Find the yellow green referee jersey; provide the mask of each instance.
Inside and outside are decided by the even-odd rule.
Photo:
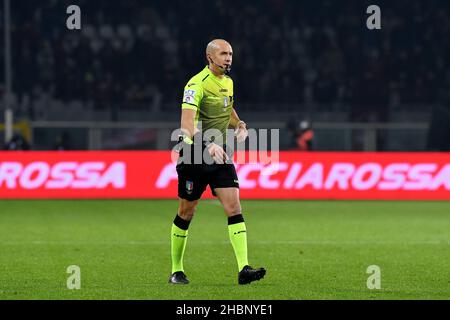
[[[233,105],[233,81],[228,75],[221,78],[215,76],[207,66],[202,71],[191,78],[185,87],[183,96],[182,109],[191,109],[196,111],[195,126],[201,121],[201,130],[204,132],[209,129],[216,129],[220,131],[222,135],[224,144],[226,138],[225,134],[230,122]]]

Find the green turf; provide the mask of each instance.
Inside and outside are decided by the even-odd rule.
[[[177,207],[177,201],[0,201],[0,299],[441,299],[450,299],[450,202],[341,202],[301,201],[242,201],[248,231],[250,263],[255,267],[264,266],[268,271],[265,279],[247,286],[237,286],[237,266],[228,237],[226,218],[216,200],[201,202],[191,227],[185,257],[185,270],[192,283],[187,286],[174,286],[167,283],[170,270],[170,242],[169,232]],[[369,290],[366,285],[367,277],[366,269],[370,265],[378,265],[381,269],[381,290]],[[77,264],[81,269],[81,290],[68,290],[66,267]]]

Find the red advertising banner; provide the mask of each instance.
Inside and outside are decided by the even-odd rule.
[[[259,157],[266,160],[235,164],[239,178],[241,198],[246,199],[362,199],[419,200],[450,200],[450,153],[360,153],[314,152],[310,153],[292,152],[279,152],[278,159]],[[150,199],[177,198],[177,173],[169,151],[108,151],[106,152],[0,152],[0,199]],[[203,198],[212,198],[211,191],[208,189]],[[249,153],[244,153],[249,161]]]

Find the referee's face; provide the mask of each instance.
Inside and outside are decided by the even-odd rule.
[[[210,54],[213,61],[216,64],[223,68],[223,69],[230,70],[232,65],[232,61],[233,51],[231,46],[228,42],[221,40],[223,41],[217,41],[216,44],[215,50],[213,50]]]

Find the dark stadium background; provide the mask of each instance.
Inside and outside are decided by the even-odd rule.
[[[232,75],[236,88],[236,107],[252,128],[281,127],[281,149],[296,149],[295,136],[300,121],[309,120],[315,132],[314,150],[375,151],[420,151],[449,149],[447,124],[449,120],[450,89],[450,22],[448,1],[325,1],[298,1],[276,0],[252,1],[119,1],[69,1],[55,0],[29,1],[11,1],[11,23],[13,90],[12,105],[15,121],[24,124],[33,150],[52,150],[64,134],[69,149],[169,149],[168,134],[179,125],[181,91],[188,78],[205,66],[204,50],[207,42],[216,37],[228,39],[232,43],[235,53]],[[366,25],[366,9],[371,3],[382,6],[382,30],[367,30]],[[69,31],[66,27],[66,7],[72,4],[80,5],[82,12],[82,30]],[[0,50],[0,95],[4,92],[4,50]],[[0,23],[0,42],[4,40],[3,23]],[[102,122],[101,130],[91,122]],[[141,126],[133,127],[132,122],[139,122]]]

